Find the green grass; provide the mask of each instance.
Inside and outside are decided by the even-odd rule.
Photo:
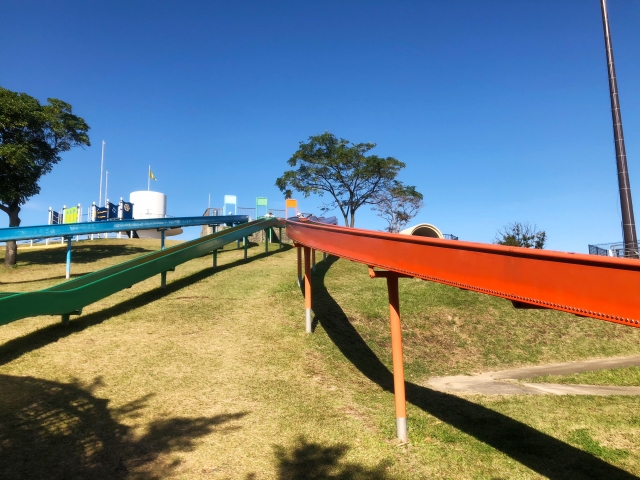
[[[0,478],[222,478],[226,479],[299,478],[629,478],[640,473],[640,423],[636,397],[512,396],[447,395],[422,386],[428,377],[542,363],[639,353],[638,330],[550,311],[514,310],[507,301],[416,280],[400,280],[401,304],[405,350],[410,444],[398,445],[395,436],[386,282],[368,278],[365,267],[344,260],[320,262],[313,278],[314,311],[317,324],[313,335],[304,335],[304,304],[296,279],[295,250],[265,253],[263,244],[251,249],[249,262],[242,261],[242,251],[229,248],[218,256],[220,268],[214,272],[208,255],[169,271],[167,290],[161,291],[155,277],[89,306],[65,328],[56,317],[32,317],[0,327]],[[63,280],[64,248],[35,249],[20,248],[18,269],[0,271],[0,291],[40,289]],[[103,240],[74,245],[74,274],[83,274],[159,247],[157,241]]]
[[[634,366],[629,367],[624,367],[607,370],[599,370],[579,373],[566,375],[547,375],[534,377],[523,381],[534,383],[549,383],[570,384],[593,385],[618,386],[640,386],[640,367]]]

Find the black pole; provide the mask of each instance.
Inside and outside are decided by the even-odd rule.
[[[629,179],[619,99],[613,54],[606,3],[606,0],[601,0],[601,5],[608,70],[615,147],[622,218],[623,238],[625,249],[625,256],[638,257],[638,247]]]

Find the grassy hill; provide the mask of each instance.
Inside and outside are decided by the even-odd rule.
[[[159,278],[150,279],[88,307],[65,328],[56,317],[27,318],[0,328],[0,478],[222,478],[227,479],[298,478],[633,478],[640,473],[640,416],[636,397],[514,396],[448,395],[423,386],[429,376],[475,372],[551,362],[640,353],[639,330],[556,312],[514,309],[508,301],[412,279],[399,280],[405,351],[410,444],[398,445],[395,435],[388,311],[385,281],[369,279],[364,266],[332,258],[319,263],[313,278],[315,334],[304,335],[304,303],[296,281],[295,250],[264,252],[262,245],[250,250],[250,260],[242,261],[242,252],[229,248],[218,256],[219,269],[212,270],[210,255],[191,261],[168,273],[168,288],[159,290]],[[64,280],[64,248],[22,248],[17,269],[0,271],[0,291],[36,290]],[[158,240],[99,240],[74,244],[73,274],[93,271],[158,248]]]

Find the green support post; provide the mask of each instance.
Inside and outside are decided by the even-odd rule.
[[[164,229],[160,231],[161,235],[161,250],[165,250],[165,231]],[[161,288],[166,288],[166,270],[165,272],[161,272]]]
[[[68,325],[69,323],[70,318],[70,314],[62,314],[62,324],[64,325]]]
[[[264,230],[265,234],[265,253],[268,253],[268,249],[269,239],[268,234],[269,230],[267,229]]]
[[[246,260],[248,257],[248,237],[244,237],[244,259]]]
[[[217,268],[217,248],[213,250],[213,267],[214,269]]]

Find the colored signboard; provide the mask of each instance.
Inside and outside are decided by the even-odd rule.
[[[64,211],[63,222],[64,224],[73,223],[77,223],[78,221],[78,208],[77,206],[75,207],[65,208]]]
[[[123,219],[128,220],[133,219],[133,203],[129,202],[123,202],[123,206],[122,217]]]
[[[108,208],[104,207],[96,207],[95,210],[95,221],[103,221],[108,219]]]

